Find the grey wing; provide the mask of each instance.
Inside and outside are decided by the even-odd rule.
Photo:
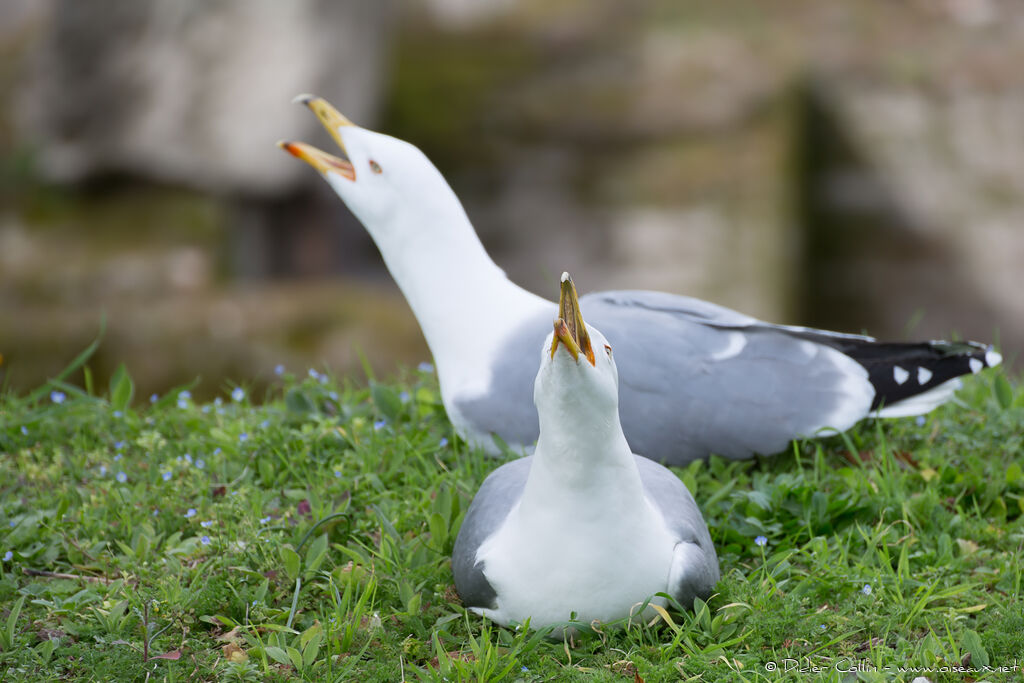
[[[510,446],[523,448],[529,452],[539,436],[539,422],[533,399],[533,387],[540,360],[538,351],[547,334],[551,332],[551,322],[556,310],[553,303],[550,312],[530,317],[502,342],[503,347],[491,369],[491,383],[486,392],[479,396],[454,400],[458,409],[480,432],[500,435]]]
[[[816,342],[798,329],[772,325],[700,300],[656,292],[629,291],[591,294],[580,300],[584,318],[603,333],[612,346],[620,377],[620,417],[632,451],[662,462],[679,465],[714,453],[733,458],[778,452],[793,438],[811,436],[828,427],[842,431],[867,415],[874,393],[863,366],[827,345]]]
[[[484,566],[476,560],[477,551],[481,544],[500,528],[512,507],[521,497],[529,472],[532,455],[504,464],[487,477],[476,494],[465,516],[453,549],[452,568],[456,590],[466,607],[495,607],[496,593],[484,574]]]
[[[616,306],[629,307],[668,314],[706,325],[722,328],[737,328],[770,329],[788,333],[797,337],[808,338],[827,338],[841,340],[876,341],[873,337],[798,326],[785,325],[768,323],[725,307],[713,303],[690,297],[662,292],[643,290],[619,290],[593,293],[582,297],[581,302],[591,299]]]
[[[681,605],[688,608],[692,605],[694,596],[705,600],[711,594],[720,577],[718,560],[708,528],[696,503],[686,486],[674,473],[659,464],[641,456],[635,456],[647,497],[662,515],[670,531],[677,539],[673,570],[670,576],[670,590]]]

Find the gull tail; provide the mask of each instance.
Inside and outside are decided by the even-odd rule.
[[[839,340],[831,340],[831,345],[857,361],[868,371],[869,379],[875,390],[871,415],[875,417],[902,417],[924,414],[952,398],[953,394],[961,385],[960,376],[977,373],[1000,364],[1002,357],[993,347],[974,342],[935,341],[915,343],[886,343],[862,340]]]

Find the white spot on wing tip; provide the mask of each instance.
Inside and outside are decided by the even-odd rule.
[[[933,374],[930,370],[924,367],[918,367],[917,372],[917,380],[920,385],[926,384],[931,378]]]
[[[893,374],[894,380],[899,386],[906,382],[909,377],[909,372],[901,367],[899,366],[893,366]]]
[[[570,280],[570,276],[568,272],[567,271],[563,271],[560,281],[564,283]]]
[[[996,351],[991,347],[989,347],[985,355],[985,361],[988,367],[994,367],[998,365],[1002,362],[1002,356]]]
[[[302,93],[293,98],[291,102],[294,104],[304,104],[308,101],[315,98],[315,96],[311,94],[307,93]]]
[[[985,367],[985,363],[983,363],[980,359],[974,358],[969,359],[969,366],[972,374],[977,374]]]

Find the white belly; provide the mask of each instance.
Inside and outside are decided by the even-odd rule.
[[[476,610],[503,625],[529,619],[532,628],[568,621],[574,612],[576,620],[588,623],[596,620],[607,622],[639,614],[639,606],[655,593],[667,591],[675,540],[665,529],[660,515],[645,502],[631,514],[567,515],[545,519],[525,519],[518,505],[510,514],[505,524],[480,547],[476,558],[484,560],[484,573],[498,596],[496,609]],[[654,604],[664,604],[664,599],[656,598]]]

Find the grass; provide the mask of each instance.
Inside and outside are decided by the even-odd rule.
[[[896,667],[921,667],[931,681],[1015,680],[1024,648],[1024,611],[1021,596],[1024,394],[995,372],[969,379],[959,401],[919,420],[867,422],[841,438],[801,443],[777,457],[737,463],[717,458],[676,470],[700,502],[720,556],[723,578],[714,597],[691,610],[664,612],[651,624],[621,624],[571,641],[497,627],[462,609],[453,588],[448,557],[461,519],[477,486],[499,462],[470,449],[451,432],[431,371],[405,371],[388,383],[340,381],[315,373],[288,374],[257,404],[243,387],[224,386],[221,400],[198,405],[183,386],[154,399],[133,396],[132,378],[121,369],[106,388],[96,387],[85,365],[89,349],[60,377],[27,396],[0,395],[0,557],[0,668],[3,680],[360,680],[660,681],[675,680],[912,680]],[[82,376],[85,391],[64,381]]]

